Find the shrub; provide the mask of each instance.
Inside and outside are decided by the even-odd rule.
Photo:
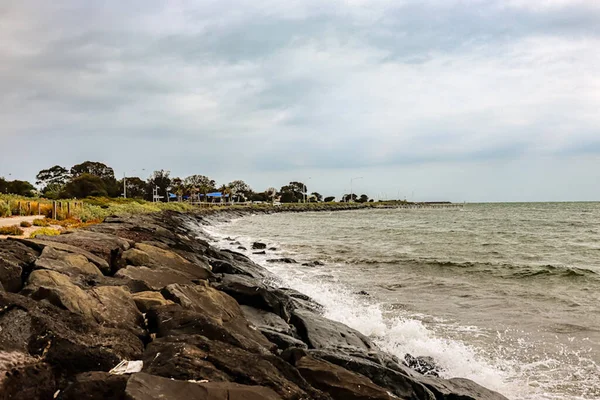
[[[60,235],[61,231],[51,228],[46,227],[38,229],[30,234],[30,238],[34,238],[38,236],[55,236]]]
[[[19,226],[15,225],[14,226],[2,227],[0,227],[0,235],[19,236],[23,235],[25,233],[24,232]]]
[[[8,217],[12,215],[12,214],[9,202],[0,200],[0,217]]]
[[[36,219],[33,221],[33,225],[36,226],[43,227],[47,227],[50,225],[48,221],[45,219]]]
[[[31,227],[33,225],[29,222],[27,221],[23,221],[20,223],[20,227],[25,228]]]

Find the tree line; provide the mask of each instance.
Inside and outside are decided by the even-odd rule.
[[[235,180],[226,184],[219,185],[212,179],[204,175],[193,175],[183,178],[171,176],[170,171],[164,170],[155,170],[147,180],[134,176],[117,179],[112,168],[100,162],[86,161],[68,168],[57,165],[40,171],[36,176],[36,183],[38,190],[30,182],[17,180],[9,181],[0,176],[0,193],[9,193],[29,197],[38,195],[51,199],[98,197],[123,197],[143,199],[151,201],[156,193],[165,202],[170,194],[180,200],[192,198],[201,200],[208,193],[219,192],[233,201],[273,202],[278,201],[285,203],[335,201],[335,196],[324,197],[318,192],[309,193],[304,183],[295,181],[283,186],[278,190],[272,187],[265,190],[256,192],[242,180]],[[372,202],[367,195],[345,194],[339,201]]]

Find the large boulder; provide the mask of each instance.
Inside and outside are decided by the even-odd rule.
[[[246,275],[224,275],[220,282],[213,284],[216,288],[228,294],[233,297],[241,304],[271,312],[276,314],[286,321],[290,321],[291,311],[295,308],[292,299],[281,290],[269,287],[260,280]]]
[[[311,311],[300,309],[293,310],[291,321],[298,331],[299,336],[308,344],[310,349],[329,350],[334,350],[359,353],[368,353],[374,350],[374,346],[366,336],[355,330],[341,323],[327,319]]]
[[[102,259],[110,265],[111,269],[115,271],[122,253],[131,247],[131,242],[118,236],[97,232],[91,232],[83,229],[79,229],[67,233],[55,236],[38,236],[38,239],[48,242],[60,243],[72,246],[89,252]]]
[[[128,250],[123,253],[122,257],[128,264],[136,266],[144,266],[152,269],[157,268],[166,268],[174,270],[191,279],[212,279],[214,276],[208,264],[193,264],[175,252],[167,250],[147,244],[141,243],[136,243],[134,248]]]
[[[143,351],[143,344],[140,339],[127,330],[111,328],[43,302],[38,302],[20,295],[0,292],[0,309],[6,310],[0,314],[0,352],[19,352],[31,355],[66,373],[76,373],[95,370],[108,371],[124,359],[131,360],[140,359]]]
[[[3,289],[10,292],[18,292],[22,286],[22,277],[24,270],[27,271],[40,253],[14,240],[2,240],[0,243],[0,292]]]
[[[44,300],[54,305],[80,315],[89,320],[110,326],[128,329],[139,335],[143,335],[143,318],[136,306],[130,292],[122,287],[114,286],[103,286],[88,290],[84,290],[70,281],[69,277],[56,271],[44,270],[36,270],[31,273],[27,285],[21,292],[36,300]]]
[[[35,269],[46,269],[62,273],[69,276],[77,276],[81,275],[88,276],[104,276],[95,264],[91,263],[86,257],[80,254],[71,253],[64,251],[58,250],[51,246],[47,246],[42,251],[41,255],[35,262]]]
[[[409,400],[435,400],[435,396],[422,384],[418,382],[420,375],[413,372],[402,365],[393,357],[385,353],[374,351],[367,353],[359,353],[349,354],[338,350],[334,351],[318,350],[308,350],[300,355],[308,354],[312,357],[324,360],[371,379],[376,384],[387,389],[398,397]],[[289,352],[283,356],[290,359]]]
[[[258,346],[271,347],[269,341],[259,332],[251,328],[243,313],[235,299],[226,294],[211,287],[205,281],[197,285],[181,285],[175,284],[167,286],[163,291],[163,295],[167,298],[179,304],[185,309],[195,311],[202,314],[206,318],[210,319],[212,324],[221,326],[231,334],[242,342],[253,342]]]
[[[333,364],[307,356],[301,358],[296,362],[296,366],[304,378],[315,387],[331,395],[334,400],[392,400],[397,397],[393,396],[385,389],[376,385],[369,379],[361,375],[352,372]]]
[[[150,345],[144,355],[145,365],[145,370],[168,378],[218,381],[223,380],[230,380],[241,383],[270,387],[284,399],[289,400],[309,399],[318,400],[330,400],[329,396],[325,395],[308,384],[293,366],[276,356],[268,353],[259,354],[242,349],[217,340],[212,340],[200,335],[168,337],[158,339]]]
[[[128,381],[125,392],[127,400],[163,400],[165,399],[174,400],[282,400],[273,390],[264,387],[256,386],[249,386],[232,383],[224,383],[216,382],[200,383],[180,381],[168,379],[142,373],[139,373],[132,376]]]
[[[242,305],[241,308],[247,320],[257,329],[270,341],[276,345],[281,351],[291,347],[307,348],[307,345],[301,341],[296,331],[295,327],[288,325],[282,318],[275,314],[270,312],[248,306]]]
[[[37,238],[35,239],[15,239],[33,249],[40,252],[46,247],[53,247],[54,249],[81,255],[88,259],[92,263],[97,266],[99,270],[106,274],[110,274],[111,270],[108,262],[102,258],[97,256],[82,248],[73,245],[46,240],[42,240]]]

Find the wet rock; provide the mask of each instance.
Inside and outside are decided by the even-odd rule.
[[[164,298],[161,293],[152,291],[145,291],[132,294],[132,297],[135,303],[138,308],[142,313],[146,313],[153,307],[157,306],[174,304],[174,302],[170,300]]]
[[[248,321],[262,333],[268,340],[276,345],[281,351],[291,347],[307,348],[307,345],[298,338],[295,327],[289,325],[280,317],[273,313],[247,306],[240,306]]]
[[[125,400],[125,390],[129,376],[127,375],[113,375],[106,372],[93,371],[79,374],[75,377],[74,381],[69,384],[65,389],[60,392],[60,400]]]
[[[271,347],[270,343],[262,334],[251,328],[236,300],[225,293],[217,290],[203,282],[198,285],[169,285],[163,291],[163,295],[167,298],[181,305],[184,309],[198,312],[202,314],[204,318],[210,320],[210,323],[216,325],[223,327],[229,334],[235,337],[242,343],[252,342],[257,346]]]
[[[326,265],[322,262],[318,261],[313,261],[305,263],[304,263],[301,265],[306,266],[313,267],[318,266],[322,266]]]
[[[267,245],[264,243],[258,242],[254,242],[252,246],[252,249],[258,250],[262,250],[267,248]]]
[[[420,373],[424,375],[439,376],[440,369],[432,357],[425,357],[423,356],[415,357],[407,353],[404,358],[404,362],[407,366]]]
[[[267,262],[272,263],[282,263],[293,264],[297,263],[296,260],[295,260],[291,258],[279,258],[277,259],[270,259],[266,260]]]
[[[376,385],[369,379],[361,375],[349,371],[343,368],[325,361],[316,359],[309,356],[301,357],[295,364],[303,377],[313,386],[331,395],[334,400],[394,400],[387,390]]]
[[[257,252],[253,252],[253,254],[258,255],[266,255],[266,252],[264,251],[259,251]]]
[[[187,284],[191,284],[193,283],[190,277],[172,269],[162,268],[154,268],[130,266],[119,270],[114,277],[128,279],[140,283],[143,291],[157,291],[172,283]]]
[[[81,275],[102,277],[103,275],[101,271],[83,255],[71,253],[64,251],[58,250],[50,246],[46,246],[42,251],[41,255],[35,262],[35,268],[55,271],[70,276],[76,276]]]
[[[74,231],[56,236],[40,236],[37,238],[49,242],[61,243],[82,249],[97,256],[107,262],[114,272],[115,271],[122,252],[128,250],[131,246],[131,242],[127,240],[114,235],[97,232],[91,232],[87,230],[79,229]]]
[[[218,341],[222,341],[231,345],[259,353],[266,353],[272,345],[266,338],[262,337],[258,343],[255,338],[260,334],[256,331],[252,336],[248,337],[244,336],[241,332],[247,333],[250,328],[231,331],[223,326],[220,322],[203,313],[184,309],[178,305],[167,305],[152,308],[146,315],[149,327],[151,332],[155,333],[157,337],[193,335],[202,335],[212,340]]]
[[[84,249],[73,245],[46,240],[34,239],[16,239],[18,241],[35,250],[41,252],[44,248],[49,246],[54,248],[54,249],[81,255],[88,259],[92,263],[104,274],[110,274],[110,267],[107,261],[100,257],[99,257]]]
[[[28,270],[40,253],[14,240],[2,240],[0,243],[0,291],[3,289],[10,292],[18,292],[22,286],[22,278],[23,272]]]
[[[123,359],[135,360],[140,358],[143,350],[143,344],[140,339],[127,330],[107,327],[80,316],[46,303],[36,301],[20,295],[0,292],[0,309],[6,310],[0,314],[0,351],[16,351],[25,353],[35,357],[66,373],[76,373],[95,370],[108,371]]]
[[[127,250],[123,253],[122,258],[131,265],[147,267],[151,269],[171,269],[191,279],[208,279],[214,277],[208,264],[193,264],[178,254],[174,252],[157,247],[142,243],[136,243],[135,248]]]
[[[279,396],[270,389],[258,386],[249,386],[231,383],[221,383],[217,382],[199,383],[180,381],[168,379],[142,373],[139,373],[132,376],[129,380],[126,387],[126,395],[128,400],[165,400],[163,399],[175,400],[282,400]]]
[[[248,249],[246,247],[242,246],[238,246],[237,249],[246,251]]]
[[[208,353],[194,345],[180,341],[173,341],[158,339],[149,344],[143,356],[144,366],[143,372],[150,374],[172,379],[187,380],[207,380],[214,382],[233,381],[234,379],[207,360]]]
[[[277,251],[277,248],[275,247],[271,247],[267,249],[270,251]]]
[[[149,360],[163,349],[168,348],[168,343],[175,344],[185,344],[187,349],[194,348],[193,353],[208,364],[203,364],[205,376],[200,370],[184,369],[178,370],[182,377],[191,377],[196,380],[205,379],[214,374],[213,366],[223,374],[222,378],[228,377],[237,382],[268,387],[276,391],[283,399],[290,400],[309,399],[318,400],[325,400],[330,398],[310,386],[293,366],[276,356],[268,353],[262,354],[253,353],[217,340],[210,340],[203,336],[194,335],[191,336],[167,337],[158,339],[147,350],[145,357]],[[181,366],[185,366],[185,362],[180,359],[177,363]],[[153,368],[154,362],[150,362],[149,366]],[[174,355],[175,358],[181,358],[181,355]]]
[[[238,304],[248,305],[260,309],[274,313],[288,322],[290,318],[290,311],[294,307],[289,297],[275,289],[269,288],[257,279],[242,275],[224,275],[221,281],[214,284],[216,288],[228,294],[237,300]]]
[[[363,290],[360,291],[356,293],[356,294],[364,296],[369,296],[371,295],[367,292]]]
[[[500,394],[483,387],[470,380],[462,378],[454,378],[446,380],[434,377],[422,377],[418,380],[435,394],[435,398],[438,400],[453,400],[457,399],[464,400],[508,400],[507,398]]]
[[[308,344],[310,349],[320,349],[337,350],[367,353],[375,348],[368,338],[359,332],[341,323],[327,319],[313,312],[307,310],[297,309],[292,312],[291,322],[296,328],[301,338]]]
[[[370,379],[376,384],[387,389],[394,394],[402,399],[427,400],[435,400],[435,396],[423,385],[417,381],[418,376],[403,366],[399,364],[395,358],[385,353],[375,350],[368,353],[347,353],[338,351],[316,350],[308,350],[307,353],[312,356],[340,366],[350,371],[363,375]],[[283,354],[286,359],[290,358],[290,354]]]

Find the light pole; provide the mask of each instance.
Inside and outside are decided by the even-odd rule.
[[[362,179],[364,177],[353,177],[355,178],[351,178],[350,183],[351,187],[350,202],[354,202],[353,199],[353,181],[358,179]]]
[[[124,172],[123,175],[124,175],[123,182],[123,197],[126,198],[127,198],[126,187],[126,172]],[[134,170],[130,171],[133,173],[136,172],[135,168]],[[145,171],[145,169],[142,169],[142,171]]]

